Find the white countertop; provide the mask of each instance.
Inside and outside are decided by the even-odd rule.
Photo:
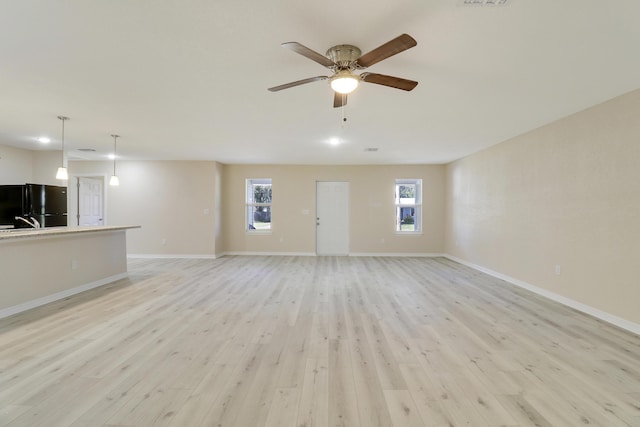
[[[33,229],[29,228],[19,229],[15,229],[11,231],[6,231],[0,230],[0,241],[16,239],[50,237],[54,236],[71,235],[81,233],[87,233],[125,230],[130,229],[141,228],[141,226],[96,226],[74,227],[56,227]]]

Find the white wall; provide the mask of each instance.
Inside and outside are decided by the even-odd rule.
[[[447,209],[446,252],[466,261],[535,286],[640,325],[640,287],[638,282],[640,275],[640,142],[640,91],[635,91],[447,165]]]

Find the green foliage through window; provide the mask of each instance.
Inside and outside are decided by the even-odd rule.
[[[259,231],[271,231],[271,218],[272,188],[271,179],[246,179],[246,230],[250,232]]]

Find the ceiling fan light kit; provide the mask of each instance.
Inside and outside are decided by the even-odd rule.
[[[336,92],[342,94],[348,94],[354,91],[358,86],[360,79],[360,77],[351,73],[349,70],[343,70],[338,72],[330,78],[330,84],[332,89]]]
[[[268,90],[274,92],[321,80],[329,80],[331,87],[334,91],[334,107],[343,107],[347,102],[347,95],[355,90],[361,81],[409,91],[416,87],[418,82],[401,78],[366,72],[358,75],[353,72],[364,69],[394,55],[417,45],[415,39],[405,33],[363,55],[358,47],[346,44],[333,46],[323,55],[297,42],[291,42],[283,43],[282,46],[310,59],[329,69],[334,73],[330,76],[319,76],[305,79],[269,88]]]

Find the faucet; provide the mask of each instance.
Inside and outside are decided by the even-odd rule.
[[[16,215],[15,220],[19,220],[24,222],[30,226],[35,229],[37,229],[41,228],[41,224],[34,218],[32,217],[28,217],[34,222],[31,222],[23,217],[17,216]]]

